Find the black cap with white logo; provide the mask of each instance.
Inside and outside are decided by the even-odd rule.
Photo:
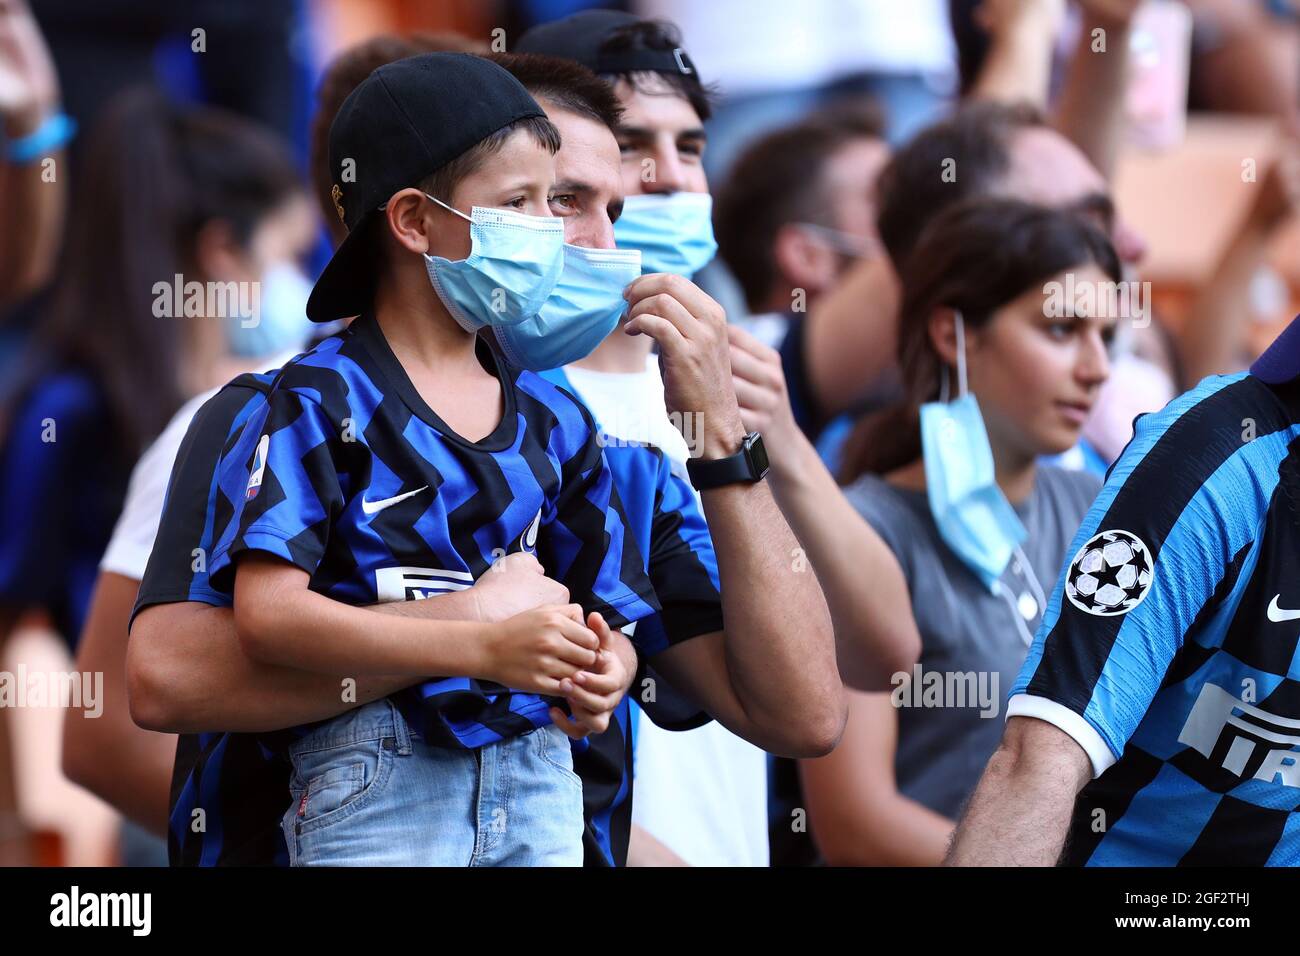
[[[598,74],[625,74],[637,72],[653,72],[698,77],[693,63],[683,48],[655,49],[601,50],[611,33],[620,28],[646,21],[626,12],[598,9],[579,12],[560,20],[535,26],[524,33],[515,45],[515,52],[541,54],[576,61]]]
[[[320,323],[359,314],[369,307],[374,288],[373,223],[380,218],[379,209],[397,191],[415,185],[499,130],[521,119],[546,115],[521,84],[503,68],[482,57],[460,53],[426,53],[378,67],[345,100],[329,129],[329,166],[335,210],[349,231],[317,282],[307,304],[307,317]]]

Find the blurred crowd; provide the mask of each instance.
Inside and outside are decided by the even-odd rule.
[[[895,671],[986,674],[988,709],[1013,685],[1076,530],[1141,413],[1155,411],[1206,376],[1243,370],[1298,309],[1300,282],[1300,5],[1292,0],[699,0],[257,1],[208,2],[0,0],[0,673],[102,675],[83,690],[94,706],[0,706],[0,864],[166,865],[168,823],[178,799],[177,734],[232,729],[165,701],[185,692],[220,711],[180,653],[142,677],[127,656],[143,654],[132,621],[174,461],[193,415],[213,391],[240,374],[274,369],[327,333],[305,317],[313,281],[346,234],[328,160],[329,128],[343,101],[375,68],[422,52],[455,51],[496,57],[542,102],[564,99],[507,54],[560,52],[545,26],[591,8],[638,17],[627,44],[676,56],[678,71],[595,71],[618,95],[619,182],[605,195],[555,199],[610,208],[615,243],[647,224],[616,212],[637,195],[712,197],[674,205],[660,270],[689,277],[725,311],[734,394],[746,429],[763,434],[773,497],[819,581],[834,627],[849,716],[836,746],[793,760],[716,721],[684,730],[632,707],[630,865],[937,865],[1002,731],[1002,721],[974,708],[899,706]],[[934,519],[938,481],[997,484],[1025,535],[1009,535],[1000,564]],[[640,353],[605,349],[567,367],[575,391],[612,390],[628,402],[663,402],[657,371],[643,390],[649,341]],[[991,459],[930,441],[922,420],[940,407],[962,427],[973,395]],[[212,286],[255,290],[254,300],[212,305]],[[1056,313],[1043,305],[1049,287],[1070,303]]]

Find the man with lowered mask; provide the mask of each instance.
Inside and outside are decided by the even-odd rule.
[[[642,278],[628,289],[628,321],[585,358],[564,369],[564,383],[582,397],[605,430],[661,448],[671,468],[697,488],[718,557],[726,631],[685,643],[660,656],[699,654],[705,659],[722,656],[736,686],[760,687],[749,678],[780,658],[802,672],[832,646],[813,572],[798,560],[798,545],[754,465],[764,454],[758,434],[746,436],[728,383],[727,331],[724,311],[688,279],[711,261],[716,249],[710,220],[712,204],[702,163],[709,104],[707,92],[673,28],[623,13],[596,9],[536,27],[521,36],[515,50],[575,60],[608,81],[622,108],[616,143],[622,155],[623,209],[611,232],[620,249],[640,250]],[[695,669],[681,670],[656,658],[653,665],[719,721],[676,734],[641,718],[635,724],[637,781],[631,862],[704,865],[767,865],[767,758],[760,748],[778,750],[710,701]],[[817,628],[810,630],[773,588],[790,595],[818,592]],[[712,458],[732,458],[741,483],[718,487],[711,483]],[[745,707],[750,717],[765,721],[777,716],[778,701],[764,692],[765,704]],[[812,657],[792,652],[803,644]],[[711,387],[694,392],[692,380]]]

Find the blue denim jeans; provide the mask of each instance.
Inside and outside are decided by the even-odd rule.
[[[395,706],[386,699],[365,705],[326,723],[290,746],[292,803],[281,821],[292,866],[581,866],[583,856],[582,784],[573,770],[569,739],[553,724],[474,751],[431,747],[410,729]]]

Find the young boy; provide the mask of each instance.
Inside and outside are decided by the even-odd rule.
[[[562,223],[548,214],[558,134],[522,86],[494,63],[463,54],[427,54],[377,69],[344,103],[329,137],[335,201],[349,233],[314,289],[307,314],[318,322],[359,314],[349,329],[284,367],[262,412],[228,454],[218,479],[237,509],[211,559],[212,583],[234,589],[236,626],[248,655],[268,662],[334,674],[417,676],[453,672],[448,662],[478,655],[485,679],[436,679],[292,735],[293,802],[282,824],[293,864],[580,865],[583,798],[558,710],[548,703],[580,669],[593,664],[611,625],[620,627],[660,609],[623,518],[589,413],[571,396],[530,373],[508,367],[476,338],[478,328],[534,316],[558,279],[563,253]],[[550,575],[566,585],[575,604],[526,612],[498,625],[389,619],[380,633],[363,604],[421,598],[467,588],[505,554],[534,553]]]

